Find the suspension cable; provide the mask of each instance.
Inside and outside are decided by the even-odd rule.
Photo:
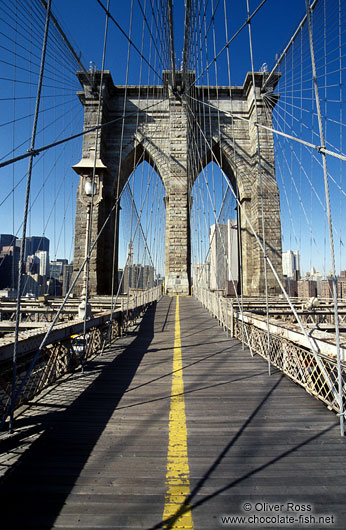
[[[338,376],[339,398],[338,396],[339,404],[340,428],[341,436],[345,436],[344,429],[344,416],[343,393],[343,387],[340,348],[339,318],[338,313],[337,290],[337,281],[335,265],[335,259],[332,222],[329,190],[327,166],[326,155],[322,153],[325,193],[327,209],[329,232],[330,248],[332,267],[333,296],[334,304],[335,334],[336,338],[337,360]],[[312,30],[311,19],[310,17],[311,13],[308,0],[305,0],[309,34],[309,39],[315,96],[318,118],[318,122],[321,145],[325,145],[324,137],[324,133],[321,114],[320,102],[318,85],[316,75],[316,69]]]
[[[24,213],[23,218],[22,241],[21,239],[20,256],[18,269],[17,302],[14,340],[13,361],[13,372],[11,398],[10,412],[9,433],[13,432],[14,413],[17,378],[17,357],[18,345],[19,327],[21,300],[21,295],[22,272],[24,261],[25,244],[27,223],[29,202],[31,187],[31,181],[33,161],[33,154],[31,154],[29,160],[29,164],[26,189]],[[46,19],[43,42],[40,72],[37,90],[37,94],[32,134],[31,142],[29,152],[33,152],[35,145],[38,117],[39,113],[40,101],[47,44],[50,16],[51,0],[48,0]]]

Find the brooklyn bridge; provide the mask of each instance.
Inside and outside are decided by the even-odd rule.
[[[133,0],[124,3],[96,0],[72,3],[47,0],[2,0],[0,4],[1,119],[0,266],[0,452],[1,528],[246,528],[345,528],[346,269],[343,229],[346,221],[344,172],[346,157],[345,107],[346,7],[342,0],[296,0],[278,5],[271,0],[184,0]]]

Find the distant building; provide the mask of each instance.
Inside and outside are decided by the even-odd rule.
[[[227,225],[219,223],[211,226],[209,232],[210,254],[210,289],[215,290],[226,289],[227,271]]]
[[[49,249],[50,243],[49,239],[43,236],[33,236],[26,238],[27,244],[30,244],[31,248],[31,254],[36,254],[36,252],[41,251],[45,251],[48,255],[49,253]]]
[[[154,267],[147,265],[136,264],[134,265],[126,265],[124,270],[123,279],[120,292],[123,293],[127,293],[131,289],[149,289],[154,287]]]
[[[239,278],[238,253],[238,238],[237,221],[228,219],[227,224],[218,223],[211,226],[209,235],[210,243],[210,290],[224,290],[231,295],[236,291]]]
[[[49,276],[50,278],[58,280],[62,277],[63,267],[63,263],[59,260],[55,261],[50,261]]]
[[[39,261],[39,274],[42,276],[48,276],[49,272],[49,256],[47,251],[36,251],[35,253],[35,257],[37,257]]]
[[[127,293],[131,290],[140,289],[149,289],[155,286],[154,273],[154,267],[148,265],[134,264],[134,259],[133,244],[131,241],[128,245],[126,264],[124,269],[118,269],[118,277],[119,293]]]
[[[298,295],[298,281],[290,278],[285,278],[285,287],[287,294],[291,297],[297,297]]]
[[[3,247],[11,247],[16,245],[16,243],[17,237],[11,234],[0,234],[0,252],[2,251]]]
[[[298,297],[301,298],[308,298],[317,297],[317,282],[313,280],[303,279],[302,280],[298,280],[297,284],[298,286]]]
[[[340,272],[340,275],[338,279],[338,283],[340,283],[341,289],[341,296],[344,300],[346,297],[346,270],[344,270]]]
[[[154,287],[154,267],[152,266],[147,265],[143,266],[142,271],[141,288],[146,289],[150,289]]]
[[[334,295],[333,292],[333,280],[328,278],[323,280],[322,281],[322,292],[321,294],[322,298],[327,298],[332,299]],[[337,298],[341,298],[342,296],[342,290],[343,282],[337,281]]]
[[[41,276],[37,273],[31,274],[22,275],[21,295],[24,296],[31,294],[36,297],[41,296],[46,293],[47,288],[46,287],[46,277]]]
[[[40,262],[38,256],[34,255],[28,255],[28,256],[25,263],[25,273],[28,274],[39,274],[40,266]]]
[[[317,296],[320,297],[322,296],[322,282],[323,278],[322,274],[313,267],[311,267],[310,272],[308,272],[306,276],[308,277],[308,279],[316,281],[317,285]]]
[[[70,287],[73,271],[73,264],[64,264],[63,267],[62,289],[62,296],[66,296],[67,293]]]
[[[205,262],[207,263],[195,263],[193,266],[193,285],[196,286],[201,286],[201,287],[209,290],[210,288],[210,262]]]
[[[228,281],[237,283],[239,279],[238,254],[238,232],[237,221],[228,219],[227,226],[228,259]]]
[[[0,290],[0,298],[15,299],[17,296],[17,291],[14,289],[10,288],[7,288]]]
[[[0,289],[9,288],[16,289],[18,281],[18,276],[20,252],[18,248],[14,245],[10,246],[3,245],[0,254]]]
[[[56,297],[58,296],[62,296],[63,288],[62,290],[63,280],[63,269],[64,265],[68,265],[68,259],[58,259],[50,262],[49,268],[48,291],[49,294]]]
[[[127,260],[126,264],[130,267],[134,265],[134,259],[133,244],[131,241],[128,245],[127,256]]]
[[[60,280],[50,276],[48,280],[47,281],[47,293],[51,296],[55,297],[59,297],[62,296],[62,281],[60,281]]]
[[[25,238],[24,257],[25,262],[29,255],[35,255],[36,252],[41,251],[45,251],[49,254],[49,247],[50,243],[49,239],[43,236],[33,236]],[[19,248],[21,245],[21,239],[17,239],[16,244]]]
[[[282,261],[283,275],[288,278],[299,279],[300,275],[300,255],[298,250],[296,251],[289,250],[282,253]]]

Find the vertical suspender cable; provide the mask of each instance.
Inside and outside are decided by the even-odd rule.
[[[243,314],[244,316],[243,293],[243,260],[242,253],[241,222],[241,211],[236,200],[237,222],[237,231],[238,235],[237,239],[238,249],[238,280],[240,284],[240,308],[242,316],[241,322],[242,330],[241,336],[242,350],[244,350],[244,321]],[[235,138],[234,123],[234,119],[232,118],[231,126],[232,128],[232,141],[233,155],[234,173],[236,184],[237,182],[236,194],[239,200],[239,190],[238,179],[239,177],[236,156]],[[231,77],[230,54],[228,45],[227,47],[226,53],[227,59],[228,78],[229,88],[229,92],[231,113],[233,114],[233,99]],[[226,43],[229,39],[228,30],[228,21],[226,0],[224,0],[225,26],[225,31]],[[251,345],[249,339],[249,346],[251,351]]]
[[[176,86],[175,75],[175,62],[174,41],[173,20],[173,11],[172,0],[168,0],[168,6],[169,26],[169,30],[170,52],[170,61],[172,73],[172,86],[175,91]]]
[[[342,23],[341,4],[341,0],[339,0],[338,11],[338,34],[339,56],[339,123],[340,121],[339,130],[339,140],[340,152],[342,152],[343,138],[343,102],[342,67],[342,38],[343,30]],[[342,244],[341,237],[343,225],[342,206],[342,196],[340,192],[340,222],[339,231],[340,235],[339,240],[339,259],[340,267],[341,269],[342,257]],[[341,159],[339,163],[340,171],[340,188],[342,188],[343,180],[343,168]]]
[[[120,292],[121,285],[124,277],[129,255],[127,253],[127,257],[120,281],[121,282],[115,281],[115,266],[118,274],[118,263],[116,263],[119,243],[119,226],[120,202],[117,206],[114,221],[113,251],[112,258],[112,270],[111,293],[111,311],[108,329],[102,347],[102,354],[104,351],[107,339],[111,342],[112,335],[111,331],[113,323],[113,316]],[[145,16],[146,4],[145,0],[144,7],[144,12],[140,3],[140,5],[143,15],[142,41],[141,48],[140,75],[139,77],[141,82],[143,63],[144,26],[144,23],[148,24]],[[137,129],[139,112],[137,110],[136,117],[136,127]],[[148,25],[149,34],[152,35],[152,30]],[[138,103],[140,99],[140,90],[139,88]],[[117,188],[119,187],[119,177],[118,179]],[[118,189],[117,194],[120,193]],[[117,290],[115,293],[115,286]],[[131,218],[131,224],[132,222],[132,216]],[[150,62],[150,55],[149,60]]]
[[[262,169],[261,158],[260,141],[259,128],[256,126],[257,134],[258,167],[260,184],[261,205],[262,227],[262,235],[264,254],[264,263],[265,285],[266,306],[267,326],[267,348],[268,370],[269,376],[271,373],[270,342],[269,319],[268,289],[267,272],[267,252],[265,234],[264,212],[263,195]],[[250,55],[251,61],[252,77],[253,89],[256,123],[258,123],[258,113],[257,100],[254,71],[253,52],[252,43],[251,20],[250,15],[249,0],[247,0],[247,10],[248,22]]]
[[[25,243],[27,223],[29,202],[31,186],[31,180],[34,154],[31,154],[29,161],[25,200],[21,245],[20,252],[17,293],[16,317],[13,356],[13,368],[10,413],[9,432],[13,433],[13,427],[15,400],[17,377],[17,356],[18,344],[21,298],[21,283],[22,271],[24,260]],[[51,0],[48,0],[45,25],[40,68],[33,125],[29,152],[34,152],[36,136],[42,86],[46,54],[51,6]]]
[[[131,39],[132,35],[133,13],[133,0],[131,0],[130,18],[129,33],[129,40],[127,52],[126,72],[125,83],[125,88],[123,104],[123,109],[121,130],[118,167],[117,176],[116,199],[116,212],[115,217],[116,223],[118,218],[120,210],[120,202],[119,198],[120,192],[120,182],[122,161],[123,149],[125,126],[126,108],[128,95],[128,87],[129,67],[130,61]],[[132,212],[131,214],[131,224],[132,222]],[[128,302],[127,304],[127,311],[128,309]]]
[[[340,428],[341,436],[344,436],[344,415],[343,394],[343,390],[341,368],[340,339],[338,314],[337,295],[337,280],[336,276],[332,221],[330,199],[328,177],[326,156],[325,152],[321,152],[323,163],[324,183],[328,218],[329,232],[330,247],[332,266],[333,295],[334,305],[334,312],[337,354],[337,359],[338,379]],[[325,142],[323,126],[322,122],[320,102],[317,78],[315,59],[311,20],[311,9],[309,5],[309,0],[305,0],[307,15],[310,49],[316,106],[317,110],[319,131],[321,146],[325,146]]]
[[[113,263],[112,286],[111,295],[112,293],[110,324],[111,325],[113,317],[113,313],[119,296],[122,279],[119,284],[116,295],[114,291],[115,290],[114,267],[116,255],[117,235],[117,222],[119,206],[115,218],[114,232],[115,234],[113,245]],[[151,28],[147,25],[151,39],[150,44],[149,61],[151,64],[151,46],[153,43],[158,54],[155,54],[155,63],[154,68],[156,68],[156,57],[162,62],[159,50],[158,50],[153,37],[152,28],[154,18],[152,15]],[[144,33],[144,24],[143,22],[141,51],[140,74],[140,81],[141,81],[143,61]],[[131,207],[131,227],[132,225],[134,198],[127,181],[126,187],[129,189],[132,198]],[[140,89],[139,88],[138,99],[138,109],[136,115],[136,129],[138,128],[139,116]],[[134,172],[138,163],[136,155],[134,158],[133,172]],[[102,352],[104,351],[106,340],[108,341],[109,331],[103,343]],[[122,276],[124,276],[125,269],[128,264],[128,260],[127,258]],[[137,223],[134,234],[135,233],[140,222],[140,218],[139,216]],[[150,70],[148,70],[148,86],[149,82]],[[145,1],[143,14],[144,15],[146,7],[146,3]],[[147,101],[150,93],[147,90]],[[132,245],[132,236],[130,235],[130,242]],[[132,228],[130,228],[130,234],[132,233]],[[137,146],[135,146],[135,151],[136,153]],[[142,178],[144,169],[143,167]],[[124,112],[124,118],[125,116],[125,110]],[[119,184],[119,178],[118,180],[118,186]]]
[[[107,0],[107,5],[105,25],[103,48],[100,82],[99,93],[97,119],[97,127],[95,136],[94,153],[94,160],[91,185],[93,191],[95,182],[97,157],[98,151],[98,143],[100,131],[99,127],[101,118],[101,107],[103,104],[103,85],[104,69],[106,49],[108,30],[110,0]],[[87,352],[86,349],[86,322],[88,315],[89,281],[90,263],[90,255],[91,237],[93,218],[94,197],[92,193],[91,198],[90,213],[87,217],[87,244],[86,255],[87,259],[85,264],[86,270],[85,308],[84,315],[83,331],[84,345],[84,350],[82,360],[82,372],[84,372],[85,356]]]

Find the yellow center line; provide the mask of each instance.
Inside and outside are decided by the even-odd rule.
[[[169,520],[163,528],[176,529],[181,528],[189,529],[193,529],[193,523],[190,506],[184,503],[190,492],[189,469],[187,446],[187,434],[185,410],[181,344],[179,310],[179,296],[177,296],[176,302],[175,325],[175,333],[172,378],[170,411],[169,420],[169,439],[167,461],[165,505],[163,515],[163,521]]]

